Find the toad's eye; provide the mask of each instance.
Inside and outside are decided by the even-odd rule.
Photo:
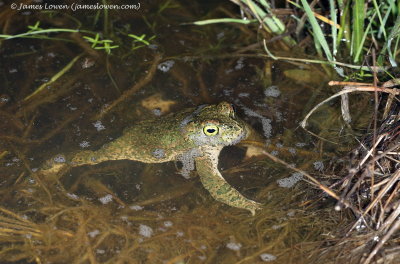
[[[219,130],[219,128],[215,125],[206,125],[203,129],[204,134],[208,136],[214,136],[218,134]]]

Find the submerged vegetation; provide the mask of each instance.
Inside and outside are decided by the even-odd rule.
[[[9,263],[253,263],[394,263],[400,257],[398,249],[400,220],[399,169],[400,133],[397,71],[400,31],[400,3],[396,1],[333,0],[325,1],[281,1],[251,0],[211,1],[208,6],[176,0],[150,1],[135,11],[100,10],[71,12],[49,11],[21,12],[4,5],[0,11],[0,71],[0,155],[2,180],[0,184],[0,260]],[[146,165],[121,161],[72,169],[65,174],[48,177],[35,173],[44,161],[58,153],[87,148],[94,149],[119,136],[122,130],[136,120],[150,118],[189,106],[222,101],[230,101],[240,107],[239,114],[247,119],[264,138],[245,142],[237,148],[229,149],[230,157],[222,156],[223,174],[242,191],[268,205],[255,217],[212,200],[196,179],[183,179],[177,175],[174,164]],[[332,104],[337,96],[341,98],[341,105]],[[311,134],[301,134],[298,124]],[[343,156],[352,149],[351,158]],[[356,140],[362,144],[354,149]]]

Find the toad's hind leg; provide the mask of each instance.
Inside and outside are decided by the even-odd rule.
[[[196,163],[196,167],[202,183],[203,185],[217,201],[219,201],[231,206],[248,210],[254,215],[257,209],[261,209],[262,205],[256,202],[245,197],[241,194],[234,188],[230,185],[226,181],[222,176],[217,167],[218,161],[218,156],[221,149],[220,147],[215,147],[211,149],[204,150],[204,155],[195,159]]]
[[[129,135],[118,138],[110,143],[104,145],[99,149],[95,151],[87,150],[80,151],[66,154],[67,155],[60,154],[45,162],[45,164],[41,167],[40,172],[46,175],[53,174],[57,174],[61,173],[69,168],[74,167],[85,165],[92,165],[111,160],[138,160],[138,153],[133,146],[132,148],[127,138]]]

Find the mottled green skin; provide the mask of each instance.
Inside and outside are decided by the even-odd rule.
[[[47,162],[41,171],[45,173],[56,173],[66,167],[73,167],[88,164],[97,164],[104,161],[115,160],[133,160],[148,163],[159,163],[176,160],[183,160],[185,166],[190,170],[190,161],[194,159],[199,176],[204,186],[216,200],[232,206],[249,210],[254,215],[256,209],[260,208],[260,204],[246,198],[224,180],[217,167],[219,153],[224,146],[235,144],[248,136],[250,129],[246,123],[235,116],[232,106],[226,102],[222,102],[217,105],[200,106],[196,108],[187,109],[177,113],[168,115],[159,119],[140,122],[125,130],[122,136],[95,151],[82,151],[65,156],[59,156]],[[208,125],[218,126],[218,132],[214,135],[206,135],[203,128]]]
[[[261,208],[261,204],[254,201],[248,199],[243,196],[234,188],[230,185],[225,180],[222,176],[217,167],[218,163],[218,155],[223,147],[217,146],[215,147],[209,147],[205,148],[203,152],[203,156],[199,157],[195,159],[197,171],[200,176],[201,181],[203,185],[217,201],[219,201],[234,207],[246,209],[250,211],[254,216],[256,210]]]

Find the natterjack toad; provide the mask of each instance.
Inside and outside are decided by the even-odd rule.
[[[41,171],[45,173],[57,173],[61,169],[69,166],[74,167],[87,164],[95,164],[111,160],[133,160],[148,163],[159,163],[177,160],[183,161],[183,174],[187,174],[193,169],[195,164],[202,183],[215,199],[231,206],[248,210],[254,215],[256,210],[260,208],[260,204],[245,197],[225,181],[217,167],[220,152],[224,146],[236,144],[247,137],[251,129],[247,124],[236,116],[232,105],[226,102],[222,102],[216,105],[203,105],[196,108],[186,109],[180,112],[167,115],[158,119],[139,122],[124,131],[122,136],[103,146],[98,151],[82,151],[64,156],[60,155],[47,162]]]

